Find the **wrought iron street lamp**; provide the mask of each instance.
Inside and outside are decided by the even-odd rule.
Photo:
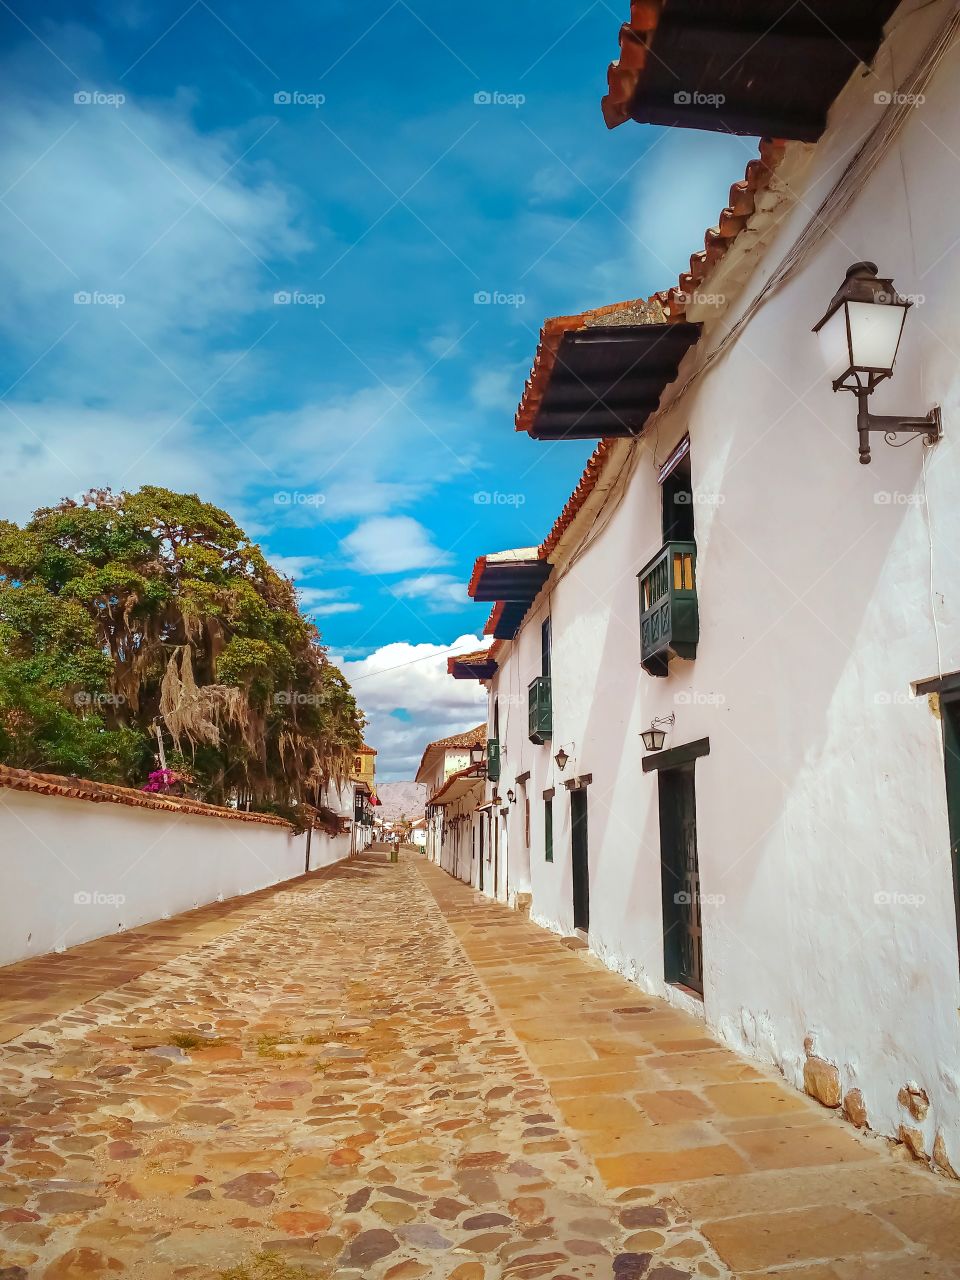
[[[516,792],[512,789],[508,789],[507,794],[507,799],[511,805],[516,801]]]
[[[859,462],[866,465],[871,462],[870,433],[881,431],[887,443],[899,447],[909,441],[896,441],[897,434],[922,435],[928,445],[936,443],[942,436],[940,408],[936,407],[923,417],[876,415],[869,412],[869,398],[878,384],[892,375],[908,309],[913,302],[898,295],[890,278],[879,278],[876,264],[866,261],[853,264],[823,317],[815,326],[832,380],[833,391],[849,390],[858,397]]]
[[[569,756],[562,746],[555,755],[554,758],[558,768],[562,771],[564,770],[569,759]]]
[[[650,728],[640,733],[645,747],[648,751],[657,752],[663,749],[666,734],[664,729],[659,726],[666,725],[673,725],[675,721],[675,713],[667,717],[656,717],[651,722]]]
[[[482,766],[485,762],[486,758],[486,749],[484,745],[475,745],[470,748],[470,758],[471,766],[476,767]]]

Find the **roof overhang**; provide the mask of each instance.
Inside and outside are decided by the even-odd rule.
[[[602,101],[603,118],[611,129],[630,119],[643,123],[814,142],[823,134],[830,105],[859,64],[871,62],[882,40],[884,26],[900,0],[738,0],[631,0],[630,19],[620,30],[620,57],[608,70],[608,92]]]
[[[700,325],[683,321],[670,323],[596,324],[567,329],[549,345],[550,360],[544,358],[544,339],[517,415],[517,427],[538,440],[572,440],[639,436],[667,386],[676,379],[681,360],[700,335]]]
[[[491,654],[491,649],[471,653],[455,655],[448,658],[447,663],[448,674],[459,680],[491,680],[498,670],[498,664]]]
[[[484,634],[492,636],[497,640],[512,640],[517,634],[529,607],[526,603],[499,601],[494,605],[484,629]]]
[[[482,793],[485,777],[475,765],[451,775],[426,803],[431,806],[442,807],[461,799],[472,791],[479,789]]]
[[[468,595],[477,602],[492,602],[503,601],[530,604],[536,596],[550,575],[553,566],[546,559],[540,558],[538,549],[534,547],[491,554],[478,557],[468,587]]]

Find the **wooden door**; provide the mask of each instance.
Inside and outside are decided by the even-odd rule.
[[[696,822],[695,783],[694,765],[659,771],[660,826],[664,936],[664,972],[666,981],[683,984],[703,994],[703,971],[701,909]]]
[[[956,914],[958,929],[958,941],[960,941],[960,696],[941,701],[941,713],[944,736],[944,749],[951,858]]]
[[[588,847],[587,789],[571,790],[571,836],[574,928],[585,932],[589,932],[589,870]]]

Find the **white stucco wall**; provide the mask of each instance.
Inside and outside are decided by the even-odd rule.
[[[1,789],[0,794],[0,965],[64,948],[296,877],[305,871],[306,836],[294,836],[287,827],[181,814]],[[332,838],[314,830],[311,845],[311,870],[328,865],[349,855],[350,835]]]
[[[960,669],[960,361],[960,249],[956,248],[960,167],[942,140],[960,137],[960,50],[954,47],[893,150],[863,184],[853,205],[788,284],[768,300],[729,349],[635,449],[636,466],[619,502],[604,510],[574,562],[561,558],[492,684],[500,703],[501,797],[530,768],[533,919],[566,934],[572,930],[569,804],[562,780],[589,772],[590,947],[647,990],[699,1011],[729,1043],[781,1068],[792,1083],[801,1083],[805,1037],[840,1069],[844,1089],[861,1088],[873,1129],[895,1135],[901,1122],[922,1129],[928,1153],[938,1132],[955,1167],[960,1167],[960,979],[940,724],[934,709],[910,690],[915,680]],[[875,435],[872,466],[857,464],[854,398],[832,393],[811,328],[857,259],[873,259],[903,293],[924,295],[908,317],[894,378],[874,395],[873,412],[919,414],[940,403],[946,440],[925,454],[919,442],[893,450]],[[667,748],[709,737],[710,753],[695,764],[705,979],[703,1004],[664,982],[657,778],[642,772],[640,731],[657,715],[677,715]],[[640,667],[636,573],[661,546],[658,466],[686,431],[691,435],[701,632],[696,662],[673,661],[667,679],[649,678]],[[835,106],[829,130],[811,156],[791,212],[719,320],[708,323],[676,386],[697,366],[780,260],[853,150],[880,115],[874,92],[894,87],[948,10],[936,4],[903,14],[871,77],[856,74]],[[540,621],[548,609],[553,617],[553,742],[538,748],[526,740],[526,684],[540,673]],[[924,1123],[911,1120],[897,1102],[898,1089],[911,1080],[927,1091],[932,1105]],[[543,859],[542,790],[554,786],[554,864]],[[561,744],[572,758],[561,776],[551,757]]]

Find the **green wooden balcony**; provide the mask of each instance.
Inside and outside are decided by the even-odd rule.
[[[487,779],[492,782],[497,782],[500,777],[500,752],[498,739],[494,738],[488,738],[487,743]]]
[[[672,657],[695,659],[699,635],[699,615],[696,585],[696,544],[691,541],[666,543],[639,573],[641,636],[641,665],[651,675],[665,677],[668,673],[668,661]]]
[[[532,681],[528,688],[528,724],[530,741],[542,746],[552,733],[552,698],[550,678],[541,676]]]

